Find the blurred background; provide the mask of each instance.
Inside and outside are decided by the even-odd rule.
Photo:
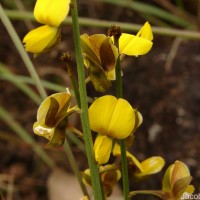
[[[87,1],[78,0],[81,34],[86,33],[90,34],[101,33],[106,34],[109,27],[113,24],[121,26],[122,32],[126,32],[136,34],[140,27],[147,21],[152,25],[154,37],[152,50],[146,55],[138,57],[127,57],[122,64],[124,96],[130,103],[142,113],[144,120],[142,126],[136,131],[134,144],[130,151],[141,161],[150,156],[161,156],[165,158],[166,162],[165,168],[176,160],[180,160],[187,164],[193,177],[192,183],[196,189],[196,193],[200,193],[200,156],[199,152],[200,146],[200,34],[200,0],[194,0],[91,0]],[[74,200],[79,198],[70,194],[73,176],[73,172],[63,147],[49,149],[45,149],[46,140],[33,134],[32,126],[36,119],[37,110],[41,100],[38,92],[16,45],[16,40],[12,41],[6,26],[0,20],[0,155],[0,199],[15,200],[38,200],[53,199]],[[70,85],[65,64],[61,62],[59,58],[62,52],[68,51],[72,54],[74,69],[76,69],[74,51],[73,32],[69,15],[62,27],[62,41],[55,49],[36,58],[30,55],[31,60],[39,75],[42,80],[48,94],[64,91]],[[0,0],[6,14],[11,21],[21,41],[28,31],[38,26],[32,15],[35,0]],[[83,142],[72,134],[68,134],[68,140],[76,159],[77,164],[80,170],[84,170],[87,166]],[[161,189],[163,171],[153,177],[137,184],[131,180],[130,186],[131,190],[142,189]],[[103,95],[94,91],[92,85],[88,84],[88,95],[92,97]],[[80,127],[78,115],[69,122]],[[143,199],[144,196],[137,196],[133,199]],[[114,86],[106,93],[113,93]],[[63,184],[56,183],[65,178]],[[53,192],[63,188],[62,192]],[[123,199],[118,195],[114,199]],[[157,199],[152,197],[144,197],[147,199]],[[55,172],[55,167],[60,169]]]

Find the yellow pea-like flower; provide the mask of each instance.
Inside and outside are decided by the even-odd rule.
[[[165,173],[162,183],[162,191],[177,200],[181,198],[184,193],[186,193],[190,194],[194,192],[194,186],[192,185],[190,185],[192,178],[190,174],[190,172],[188,168],[184,163],[180,161],[176,161],[175,163],[169,166]]]
[[[54,27],[48,25],[44,25],[32,30],[24,37],[23,42],[26,45],[24,45],[27,52],[31,52],[35,54],[36,55],[46,51],[54,47],[60,40],[60,28]]]
[[[105,196],[108,197],[111,195],[114,187],[121,177],[121,173],[114,164],[107,164],[109,165],[100,166],[99,169],[100,176],[104,192]],[[85,169],[83,173],[83,182],[87,185],[92,186],[91,180],[91,176],[90,171],[89,169]]]
[[[188,168],[183,162],[179,161],[175,161],[175,163],[169,166],[166,171],[163,178],[162,183],[162,189],[160,190],[142,190],[132,191],[129,193],[129,197],[131,197],[137,194],[149,194],[154,195],[164,200],[174,200],[189,199],[193,199],[191,195],[194,191],[194,186],[190,185],[192,178],[191,176]],[[154,162],[144,161],[146,166],[146,164],[151,165],[151,163],[155,163]]]
[[[133,178],[142,179],[150,175],[155,174],[161,171],[164,166],[165,162],[163,158],[159,156],[154,156],[147,159],[141,162],[133,155],[127,151],[126,152],[126,156],[128,160],[128,164],[131,168],[132,165],[134,170],[135,169],[136,170],[129,172],[135,177]],[[121,150],[119,144],[116,143],[114,146],[113,151],[113,155],[116,156],[120,156],[121,154]]]
[[[37,0],[34,10],[34,16],[38,22],[42,24],[46,24],[50,26],[59,27],[60,25],[66,17],[68,15],[69,11],[70,0]]]
[[[34,123],[33,128],[34,133],[40,136],[44,137],[49,140],[48,146],[58,146],[62,145],[65,139],[65,132],[67,124],[68,117],[74,112],[79,110],[76,106],[71,108],[70,106],[71,104],[71,95],[68,90],[67,92],[64,92],[56,93],[47,97],[41,104],[37,112],[37,121]]]
[[[142,122],[142,118],[141,114],[131,106],[126,100],[121,98],[117,99],[116,97],[110,95],[106,95],[95,100],[92,104],[89,109],[89,115],[90,129],[98,133],[98,135],[95,141],[94,148],[96,161],[100,164],[106,163],[109,159],[112,148],[112,139],[123,139],[129,136]]]
[[[36,20],[40,23],[44,25],[37,28],[31,31],[24,37],[23,41],[26,51],[29,52],[34,53],[34,55],[38,55],[39,54],[47,51],[54,47],[60,40],[60,26],[64,19],[65,19],[69,12],[70,0],[58,0],[60,1],[52,0],[37,0],[34,10],[34,16]]]
[[[153,36],[150,24],[147,21],[144,25],[137,34],[137,35],[128,34],[123,32],[119,39],[119,53],[131,56],[134,56],[143,55],[149,52],[152,47],[153,43],[152,44]]]
[[[131,105],[126,100],[121,98],[117,99],[116,97],[110,95],[106,95],[95,100],[92,104],[89,109],[89,114],[90,126],[92,130],[99,133],[103,135],[106,135],[112,138],[119,139],[123,139],[129,136],[132,132],[135,126],[135,112],[134,114],[135,109],[133,109]]]

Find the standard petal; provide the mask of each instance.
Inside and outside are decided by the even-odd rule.
[[[81,45],[84,58],[85,59],[84,63],[89,69],[90,65],[94,64],[98,66],[100,66],[100,61],[98,50],[96,46],[91,42],[94,41],[90,38],[93,38],[87,34],[84,34],[80,36],[81,40]],[[97,39],[100,37],[95,37],[97,35],[97,34],[93,36]],[[99,43],[97,42],[96,42],[97,44]],[[103,34],[98,34],[101,35]]]
[[[124,55],[134,56],[143,55],[149,52],[152,47],[153,43],[147,39],[146,39],[142,37],[136,36],[129,34],[123,33],[120,38],[119,41],[119,50],[120,54],[126,54]]]
[[[186,166],[183,162],[179,161],[177,161],[174,163],[174,167],[171,175],[171,183],[173,186],[176,182],[177,181],[182,178],[190,176],[190,172],[187,166],[187,164]]]
[[[71,94],[67,92],[63,92],[59,93],[56,93],[47,97],[41,104],[37,112],[37,122],[39,122],[39,124],[45,127],[49,126],[51,127],[55,126],[60,122],[60,118],[62,118],[66,117],[68,111],[71,103]],[[51,123],[49,121],[54,121],[54,123]],[[50,123],[46,123],[47,121]],[[52,124],[51,126],[48,124]],[[51,119],[52,118],[54,119]]]
[[[62,22],[66,17],[68,15],[70,3],[70,0],[58,0],[60,1],[54,0],[37,0],[34,10],[34,15],[37,21],[43,24],[46,24],[52,26],[59,27]]]
[[[48,50],[55,46],[59,41],[60,39],[60,29],[55,27],[47,26],[49,25],[45,25],[40,27],[39,27],[31,31],[24,37],[23,41],[26,51],[29,52],[36,54],[39,54]]]
[[[107,135],[108,133],[109,124],[111,120],[115,107],[115,106],[117,102],[117,98],[113,96],[109,95],[106,95],[95,100],[90,107],[88,113],[89,111],[89,115],[90,127],[93,131],[100,133],[104,135]]]
[[[135,119],[134,110],[130,104],[125,100],[120,98],[119,100],[118,98],[116,105],[115,103],[115,108],[113,112],[112,113],[112,117],[110,120],[108,131],[107,135],[108,135],[111,137],[118,139],[123,139],[129,136],[133,130],[135,125]]]
[[[105,135],[103,135],[99,134],[96,139],[95,142],[94,146],[95,158],[98,163],[99,164],[103,164],[107,163],[110,157],[110,155],[112,147],[112,140],[108,137]]]
[[[153,40],[153,35],[151,27],[149,23],[147,21],[137,34],[136,36],[139,36],[148,40],[151,41]]]

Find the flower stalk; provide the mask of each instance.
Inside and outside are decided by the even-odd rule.
[[[72,7],[71,9],[72,17],[72,21],[74,34],[74,38],[76,55],[77,65],[78,77],[79,89],[80,93],[81,113],[80,112],[81,117],[81,121],[84,135],[84,139],[85,143],[87,156],[90,170],[91,172],[91,176],[92,184],[94,192],[94,196],[95,200],[104,200],[104,195],[102,191],[101,183],[98,168],[95,162],[93,148],[91,132],[89,124],[88,114],[87,95],[85,81],[85,76],[83,59],[81,49],[80,38],[80,34],[78,20],[78,15],[77,4],[76,0],[71,0]]]
[[[126,155],[126,148],[125,139],[121,139],[120,142],[121,156],[122,172],[123,188],[124,200],[128,200],[129,188],[128,171],[128,167]],[[122,80],[121,71],[121,66],[120,55],[119,55],[117,60],[115,72],[116,76],[116,97],[118,98],[122,98],[123,96]],[[112,26],[111,29],[116,29],[112,32],[114,33],[110,33],[108,34],[113,34],[114,39],[114,43],[117,48],[119,49],[119,39],[121,35],[121,31],[119,27]]]

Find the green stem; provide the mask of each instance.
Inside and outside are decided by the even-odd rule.
[[[121,140],[120,141],[121,154],[122,172],[123,186],[124,200],[128,200],[129,188],[128,172],[128,168],[126,154],[126,148],[125,139],[123,139]],[[121,68],[120,55],[117,60],[116,69],[115,68],[116,76],[116,94],[117,98],[122,98],[123,96],[122,81],[121,72]],[[118,42],[116,42],[117,44],[118,47]]]
[[[128,200],[129,199],[128,197],[129,191],[129,187],[128,172],[128,168],[126,154],[126,148],[125,139],[121,139],[123,140],[120,140],[121,156],[122,168],[122,172],[123,186],[124,200]]]
[[[80,96],[78,88],[78,84],[74,74],[72,70],[71,72],[71,73],[70,77],[69,75],[71,83],[74,91],[74,93],[76,100],[76,101],[77,102],[79,109],[81,105],[80,100]]]
[[[27,133],[25,129],[18,123],[15,120],[9,112],[4,109],[4,108],[0,106],[0,119],[2,119],[13,131],[17,133],[18,136],[31,146],[38,156],[53,170],[56,166],[55,162],[49,157],[46,153],[34,140],[29,133]]]
[[[11,38],[19,53],[27,68],[31,76],[35,82],[35,83],[42,98],[45,99],[47,95],[45,90],[41,83],[40,79],[31,61],[22,44],[21,41],[9,19],[4,11],[4,10],[0,3],[0,17]]]
[[[72,169],[77,178],[79,183],[84,195],[88,196],[89,197],[88,193],[84,184],[83,183],[81,175],[76,163],[74,156],[70,147],[69,143],[67,139],[67,137],[65,138],[64,149],[68,157],[68,159],[70,163]]]
[[[103,200],[104,196],[102,190],[100,178],[98,168],[95,162],[94,155],[92,137],[90,128],[89,123],[88,113],[87,96],[85,81],[85,75],[83,59],[81,49],[80,39],[80,35],[78,19],[78,15],[77,4],[76,0],[71,0],[72,7],[71,11],[72,15],[72,20],[74,33],[74,37],[76,56],[77,64],[78,78],[80,95],[81,107],[81,111],[80,116],[81,114],[81,120],[86,148],[87,157],[89,165],[91,175],[91,179],[94,192],[94,196],[95,200]]]

